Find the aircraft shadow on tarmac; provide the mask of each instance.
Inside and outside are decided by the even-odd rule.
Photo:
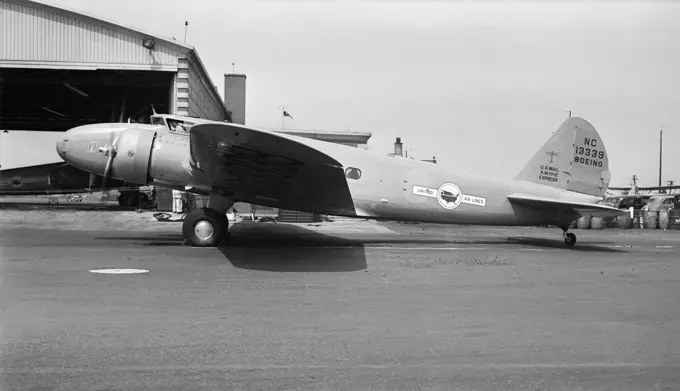
[[[264,271],[287,272],[343,272],[363,270],[367,268],[365,250],[362,243],[316,232],[299,226],[272,224],[260,225],[258,226],[232,229],[228,243],[220,245],[219,250],[230,263],[239,268]],[[131,235],[127,232],[125,236],[114,235],[93,238],[97,240],[141,241],[143,246],[159,246],[180,247],[184,244],[182,234],[153,233],[145,232],[140,235]]]
[[[406,244],[417,245],[517,245],[541,248],[564,249],[563,241],[542,238],[518,237],[481,238],[477,237],[461,238],[453,234],[452,239],[423,237],[412,235],[392,235],[378,234],[355,235],[351,238],[344,238],[320,233],[301,226],[284,224],[251,224],[233,227],[228,243],[220,246],[219,250],[230,263],[239,268],[265,271],[288,272],[343,272],[367,269],[365,247],[372,245]],[[144,241],[143,246],[160,246],[181,247],[183,243],[183,235],[163,233],[151,234],[147,232],[136,235],[98,237],[93,239]],[[585,242],[567,251],[604,252],[627,252],[624,250],[605,247],[606,242]]]
[[[565,251],[590,252],[599,252],[622,253],[629,252],[624,250],[616,248],[604,247],[613,243],[609,242],[594,242],[592,241],[577,243],[574,247],[566,248],[563,241],[559,239],[552,240],[552,239],[525,237],[507,237],[506,239],[490,240],[486,239],[465,241],[454,241],[455,243],[462,244],[473,244],[477,245],[488,244],[493,245],[510,244],[514,244],[540,248],[561,249],[565,249]]]

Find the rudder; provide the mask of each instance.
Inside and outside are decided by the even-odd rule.
[[[588,121],[577,117],[572,117],[563,122],[557,130],[536,153],[514,179],[520,180],[600,197],[604,195],[608,187],[611,177],[609,171],[608,156],[603,142],[598,132]]]

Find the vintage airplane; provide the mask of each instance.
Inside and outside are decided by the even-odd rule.
[[[498,181],[462,174],[442,166],[332,143],[252,128],[236,124],[169,115],[153,115],[150,124],[106,123],[81,126],[67,131],[57,143],[57,152],[66,162],[85,171],[142,185],[156,185],[210,196],[207,208],[194,210],[185,217],[182,229],[186,241],[193,246],[218,246],[227,236],[228,226],[227,211],[236,201],[278,208],[334,215],[382,220],[479,225],[523,226],[554,225],[563,229],[565,245],[574,246],[577,237],[568,231],[570,224],[581,216],[614,216],[626,213],[600,203],[611,179],[605,146],[595,128],[584,119],[573,117],[564,122],[513,180]]]

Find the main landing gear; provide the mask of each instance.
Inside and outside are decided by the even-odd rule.
[[[211,194],[208,207],[193,210],[186,215],[183,222],[182,231],[186,244],[196,247],[216,247],[228,238],[228,234],[229,221],[226,215],[227,210],[234,204],[233,200],[216,194]]]
[[[564,234],[563,232],[565,244],[568,247],[572,247],[575,245],[576,241],[576,234],[572,233],[566,231],[568,230],[563,228]]]

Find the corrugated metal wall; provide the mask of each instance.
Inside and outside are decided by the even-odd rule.
[[[174,114],[188,116],[189,114],[189,67],[187,58],[180,58],[178,61],[177,84],[176,101],[177,106]]]
[[[181,115],[190,115],[212,120],[221,121],[226,120],[226,111],[221,100],[209,85],[209,80],[203,77],[202,73],[198,69],[199,67],[187,58],[180,58],[178,63],[177,84],[177,103],[176,114]]]
[[[37,5],[28,5],[0,0],[0,66],[11,66],[15,63],[19,66],[48,67],[61,65],[71,68],[86,67],[164,70],[175,70],[177,66],[177,58],[183,54],[177,49],[156,42],[156,50],[150,51],[142,46],[143,35],[139,33],[122,31],[99,24],[85,16],[78,15]]]
[[[215,86],[210,86],[210,80],[206,74],[200,70],[200,66],[191,57],[188,63],[189,87],[188,105],[189,111],[189,115],[196,116],[212,120],[221,121],[225,120],[227,115],[222,101],[215,91]]]

